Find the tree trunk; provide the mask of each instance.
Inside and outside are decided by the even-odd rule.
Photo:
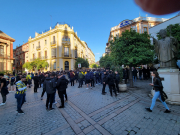
[[[131,89],[133,86],[133,79],[132,70],[132,66],[130,66],[129,75],[129,80]]]

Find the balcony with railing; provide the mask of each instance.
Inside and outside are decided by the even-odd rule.
[[[72,56],[72,54],[70,54],[62,53],[62,57],[71,58]]]
[[[10,55],[2,54],[0,54],[0,59],[10,59]]]
[[[48,58],[48,56],[41,56],[43,57],[39,58],[43,60]]]
[[[55,58],[56,58],[56,55],[53,55],[50,57]]]
[[[56,47],[57,43],[56,41],[53,41],[49,44],[51,44],[51,47]]]
[[[37,46],[36,49],[36,50],[40,50],[41,48],[41,46]]]
[[[29,50],[29,48],[23,50],[24,52],[28,52]]]

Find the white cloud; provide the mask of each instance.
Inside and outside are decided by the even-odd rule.
[[[98,55],[101,53],[96,53]]]

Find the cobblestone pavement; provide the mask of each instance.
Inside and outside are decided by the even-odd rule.
[[[85,85],[79,89],[77,84],[71,87],[69,84],[67,91],[68,100],[65,104],[65,108],[59,110],[60,101],[56,93],[56,100],[58,103],[54,105],[55,110],[51,111],[46,111],[45,107],[46,93],[44,96],[44,100],[40,100],[42,88],[38,88],[38,93],[33,93],[33,87],[27,90],[26,98],[26,102],[21,109],[26,113],[22,115],[17,114],[16,109],[16,101],[14,97],[14,93],[9,93],[7,96],[7,102],[5,106],[0,106],[0,135],[112,135],[142,135],[180,135],[180,106],[172,105],[168,105],[172,112],[173,113],[167,114],[163,112],[165,109],[159,101],[156,102],[156,105],[152,113],[146,111],[144,107],[149,107],[151,103],[151,98],[147,96],[150,93],[151,87],[149,86],[150,80],[146,81],[138,81],[134,83],[135,88],[129,88],[127,92],[122,92],[116,97],[110,97],[108,86],[106,89],[107,95],[101,95],[102,85],[96,85],[96,87],[92,89],[86,89]],[[0,102],[2,99],[0,96]]]

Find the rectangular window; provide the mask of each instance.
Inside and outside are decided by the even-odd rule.
[[[33,47],[34,49],[34,45],[33,43]]]
[[[145,26],[144,28],[144,32],[147,32],[147,28]]]
[[[77,58],[77,50],[75,50],[75,58]]]
[[[40,47],[40,43],[39,41],[39,45]]]
[[[69,49],[70,48],[66,47],[64,49],[64,56],[69,56]]]
[[[56,62],[54,62],[54,70],[56,70]]]
[[[53,42],[55,42],[55,36],[53,36]]]
[[[47,58],[47,51],[45,51],[45,58]]]
[[[33,54],[33,59],[35,59],[35,54]]]
[[[41,52],[38,52],[38,58],[41,58]]]
[[[45,46],[47,44],[47,40],[45,40]]]

